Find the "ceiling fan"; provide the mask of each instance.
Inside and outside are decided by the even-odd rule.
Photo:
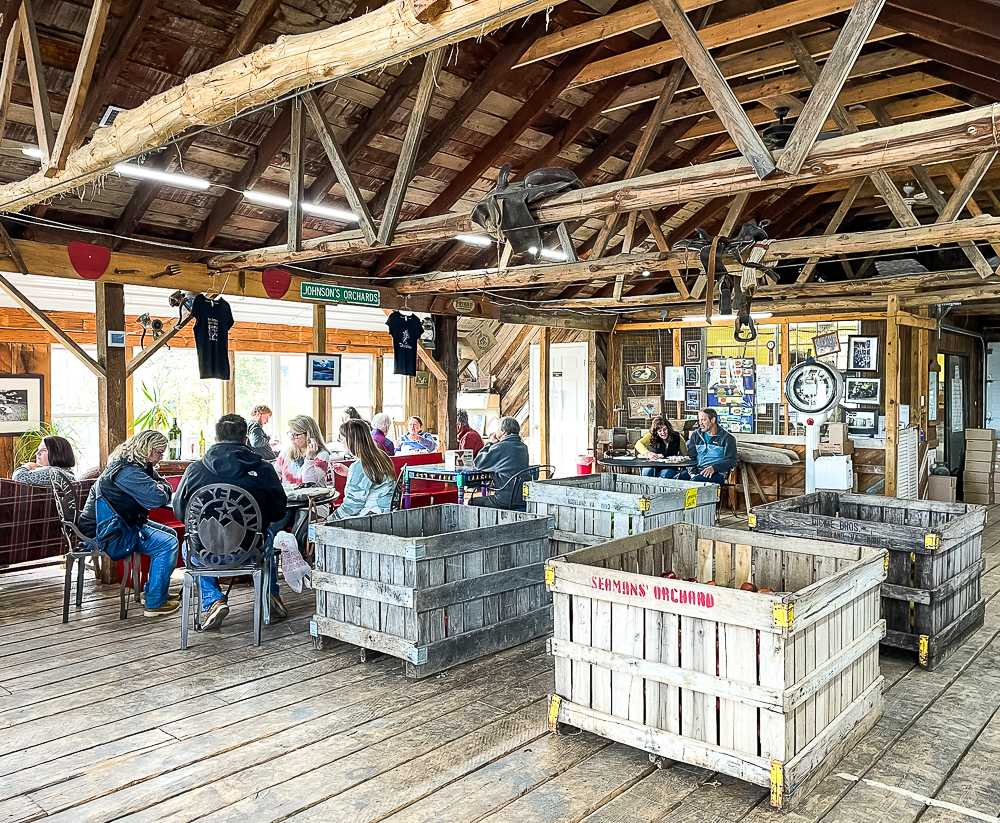
[[[784,148],[794,128],[794,123],[786,123],[785,118],[789,115],[790,108],[786,106],[778,106],[773,111],[778,121],[766,127],[762,132],[762,136],[767,147],[772,150]],[[818,134],[817,140],[824,140],[839,136],[841,132],[836,129]]]

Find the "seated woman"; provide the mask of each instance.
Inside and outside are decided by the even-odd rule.
[[[377,447],[390,457],[394,455],[395,449],[393,442],[387,436],[393,424],[392,417],[388,414],[383,412],[375,415],[372,421],[372,426],[371,437]]]
[[[369,433],[367,424],[360,420],[348,420],[340,426],[341,437],[350,451],[357,459],[349,466],[342,504],[332,512],[326,522],[331,523],[348,517],[389,512],[395,484],[394,468],[391,461],[376,445]]]
[[[172,486],[155,471],[154,465],[162,459],[168,440],[161,431],[145,430],[136,434],[112,452],[107,465],[91,489],[78,523],[81,532],[90,537],[95,537],[101,548],[114,560],[123,559],[136,551],[151,557],[148,581],[144,589],[145,617],[154,617],[172,613],[180,607],[180,599],[167,596],[170,576],[177,563],[178,539],[173,529],[147,520],[150,509],[165,506],[172,496]]]
[[[433,439],[422,431],[422,419],[416,416],[411,416],[407,422],[408,432],[404,434],[396,447],[401,451],[418,451],[433,452],[437,450],[437,446]]]
[[[342,422],[352,419],[363,419],[355,407],[351,406],[348,406],[343,409],[342,416]]]
[[[35,485],[51,485],[52,479],[51,467],[71,469],[75,466],[75,457],[71,444],[65,438],[53,435],[44,436],[36,452],[36,461],[23,464],[14,470],[11,478],[15,481]]]
[[[286,451],[278,456],[275,467],[284,486],[293,486],[310,483],[320,486],[326,486],[329,460],[329,454],[317,423],[310,415],[299,415],[289,420],[289,436],[292,444]]]
[[[652,419],[649,432],[636,443],[636,449],[637,455],[654,460],[660,458],[679,455],[687,456],[687,450],[685,442],[664,417],[658,416]],[[653,468],[642,469],[642,474],[649,477],[674,478],[678,476],[678,469],[672,468],[657,469]]]

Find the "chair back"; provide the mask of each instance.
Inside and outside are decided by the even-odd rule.
[[[256,501],[246,490],[230,484],[214,484],[198,489],[189,500],[184,520],[189,557],[194,557],[196,563],[213,570],[224,571],[260,565],[265,558],[263,523],[260,509]]]
[[[396,479],[391,500],[390,511],[398,511],[402,509],[404,493],[405,477],[405,471],[401,471]]]
[[[541,473],[546,472],[548,478],[554,477],[555,465],[547,464],[537,464],[528,466],[511,477],[500,487],[493,490],[494,494],[498,496],[500,492],[512,491],[512,501],[519,500],[512,508],[516,510],[524,510],[525,506],[523,496],[518,485],[540,479]]]
[[[66,469],[57,467],[50,467],[53,494],[56,508],[60,521],[60,526],[62,534],[71,552],[79,539],[79,533],[76,527],[79,515],[79,509],[75,479],[72,473]]]

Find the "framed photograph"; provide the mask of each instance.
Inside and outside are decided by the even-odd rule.
[[[852,371],[877,371],[878,353],[878,346],[879,340],[877,336],[861,336],[851,335],[848,339],[848,347],[847,370]]]
[[[685,379],[685,383],[691,385],[699,385],[701,381],[700,376],[700,366],[684,366]]]
[[[845,377],[844,400],[849,403],[872,405],[879,405],[881,397],[881,378],[857,377]]]
[[[429,381],[430,373],[427,371],[417,371],[415,375],[415,386],[424,388],[429,387]]]
[[[32,428],[39,426],[42,421],[43,409],[43,376],[36,374],[0,375],[0,436],[17,436]]]
[[[652,396],[640,397],[632,397],[628,398],[628,405],[629,417],[635,419],[647,419],[662,414],[662,398],[657,395]]]
[[[848,425],[848,434],[867,437],[873,437],[877,434],[878,424],[878,414],[877,410],[854,409],[847,409],[843,411],[844,422]]]
[[[685,408],[688,410],[696,410],[700,409],[701,403],[701,395],[700,390],[688,390],[686,393],[686,399]]]
[[[659,363],[653,364],[631,364],[626,366],[627,374],[627,382],[632,385],[659,384],[661,381],[661,367]]]
[[[837,354],[840,350],[840,343],[838,333],[835,331],[814,336],[812,339],[815,357],[821,357],[832,354]]]
[[[684,344],[684,364],[701,364],[701,341],[686,341]]]
[[[341,355],[326,353],[307,353],[306,387],[335,388],[341,386]]]

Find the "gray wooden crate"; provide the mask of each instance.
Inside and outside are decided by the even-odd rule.
[[[887,626],[885,645],[916,651],[920,664],[931,670],[984,623],[985,603],[981,594],[982,536],[987,510],[978,505],[897,499],[831,492],[819,492],[756,507],[749,519],[751,528],[761,532],[860,543],[889,549],[888,577],[882,588],[882,608]]]
[[[680,523],[582,549],[550,560],[546,578],[553,596],[554,626],[550,649],[555,659],[555,693],[549,705],[550,727],[565,723],[649,752],[654,756],[686,762],[770,788],[772,805],[793,806],[821,781],[876,722],[881,713],[883,678],[879,675],[878,646],[886,625],[879,617],[879,585],[884,578],[886,550]],[[740,590],[747,581],[771,592]],[[662,578],[671,571],[678,579]]]
[[[544,587],[543,566],[549,555],[549,519],[521,513],[449,504],[348,519],[334,526],[315,527],[316,564],[311,580],[316,591],[316,614],[311,628],[315,636],[333,638],[404,659],[407,677],[420,678],[484,655],[523,643],[551,630],[551,600]]]
[[[554,526],[552,555],[556,555],[670,524],[684,522],[706,525],[714,525],[720,486],[713,484],[603,472],[597,474],[525,483],[525,495],[528,512],[553,518]]]

